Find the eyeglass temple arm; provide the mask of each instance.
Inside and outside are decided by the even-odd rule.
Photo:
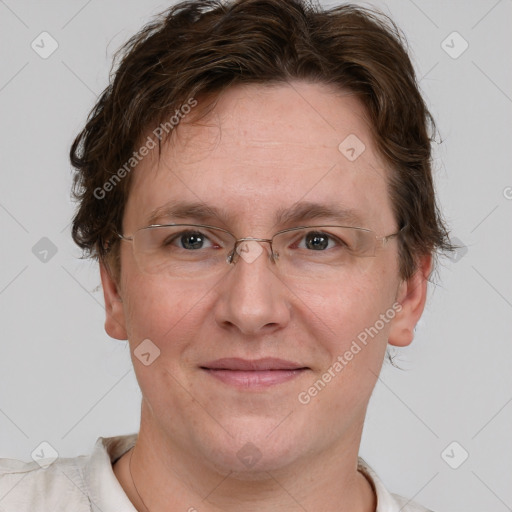
[[[399,236],[408,228],[408,224],[405,224],[400,230],[394,233],[380,237],[378,237],[376,238],[384,243],[385,243],[389,240]]]

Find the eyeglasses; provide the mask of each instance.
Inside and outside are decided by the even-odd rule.
[[[269,239],[248,237],[238,238],[227,230],[216,226],[192,224],[158,224],[141,228],[130,236],[117,234],[123,241],[132,242],[135,262],[143,273],[167,275],[179,278],[202,278],[226,271],[241,258],[250,263],[256,260],[264,251],[262,244],[267,242],[267,251],[271,262],[275,263],[280,273],[293,278],[329,278],[342,270],[353,271],[363,258],[374,257],[378,247],[399,235],[404,229],[386,236],[377,236],[373,231],[364,228],[333,225],[295,227],[279,231]]]

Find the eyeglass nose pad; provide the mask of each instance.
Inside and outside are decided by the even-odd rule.
[[[234,257],[235,251],[233,248],[228,254],[226,258],[226,262],[229,264],[235,263],[234,262]]]

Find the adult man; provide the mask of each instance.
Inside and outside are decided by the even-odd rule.
[[[135,370],[143,396],[139,436],[100,441],[91,459],[62,461],[41,472],[31,472],[17,506],[50,510],[57,495],[62,509],[139,510],[245,510],[420,511],[425,509],[390,494],[358,454],[365,412],[388,345],[406,346],[423,309],[434,250],[450,247],[437,211],[430,172],[429,115],[418,91],[412,66],[393,27],[376,15],[349,5],[325,12],[297,1],[244,0],[228,4],[190,1],[174,8],[130,40],[111,86],[102,95],[72,150],[79,207],[73,225],[74,241],[99,259],[107,316],[107,334],[130,342]],[[62,474],[68,475],[80,490],[69,486]]]

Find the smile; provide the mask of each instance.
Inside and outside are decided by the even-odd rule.
[[[219,380],[228,385],[244,389],[255,389],[264,388],[289,381],[303,374],[309,368],[297,363],[280,359],[271,358],[267,358],[255,360],[248,360],[236,358],[225,358],[207,363],[200,367],[211,376]]]

